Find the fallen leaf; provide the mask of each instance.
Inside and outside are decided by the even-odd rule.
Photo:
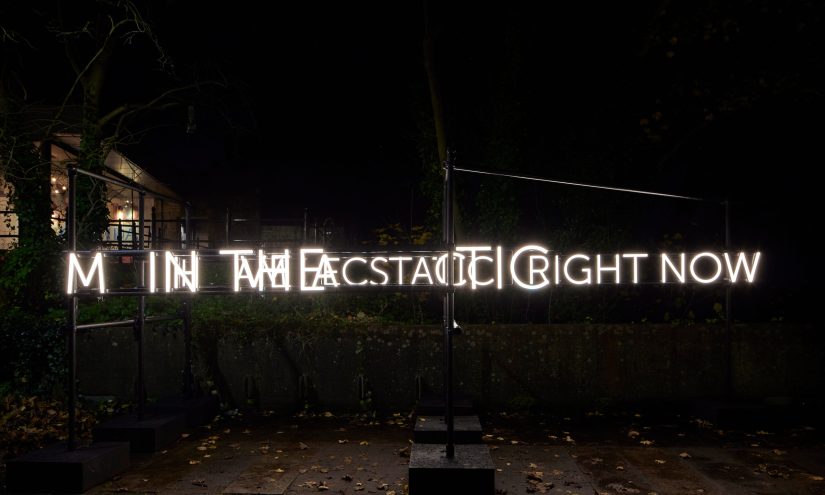
[[[353,478],[349,474],[345,474],[341,479],[348,482],[352,481]]]
[[[686,452],[681,452],[679,455],[680,458],[687,459],[691,458],[690,454],[689,454]]]
[[[191,484],[197,486],[203,487],[207,487],[207,485],[204,479],[200,479],[196,480],[192,480]]]
[[[654,444],[654,441],[648,440],[644,440],[640,441],[640,444],[646,446],[650,446]]]
[[[661,465],[666,463],[666,461],[664,460],[659,459],[655,459],[655,463]]]
[[[638,431],[634,430],[630,430],[627,435],[629,438],[634,439],[640,435],[640,434]]]
[[[814,481],[821,481],[825,480],[825,478],[823,478],[823,476],[814,475],[810,475],[809,478],[810,479]]]
[[[189,464],[192,465],[200,464],[202,462],[199,460],[189,460]]]
[[[526,473],[527,475],[527,480],[529,481],[542,482],[543,480],[543,472],[539,471],[533,471],[535,472],[530,472]]]
[[[367,441],[361,441],[359,444],[359,445],[364,446],[368,446],[369,444],[369,442]]]
[[[304,450],[308,449],[308,445],[300,441],[298,445],[300,450]]]
[[[338,442],[340,444],[345,444],[349,442],[347,439],[339,439]]]

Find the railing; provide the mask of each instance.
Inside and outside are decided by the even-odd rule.
[[[61,233],[65,227],[65,218],[61,217],[53,216],[49,219],[53,222],[53,228],[57,227],[55,232]],[[0,228],[5,227],[5,223],[6,219],[1,217],[9,217],[17,213],[13,210],[0,210]],[[0,239],[18,239],[20,233],[9,230],[3,233],[0,233]]]
[[[154,212],[150,223],[144,225],[143,234],[143,246],[140,247],[139,220],[114,220],[109,222],[101,240],[100,248],[106,250],[129,250],[146,249],[183,248],[185,243],[185,219],[155,219]],[[56,233],[61,234],[65,233],[65,217],[52,216],[51,220],[55,226]],[[2,229],[0,235],[0,239],[8,239],[15,240],[19,238],[19,231]],[[205,243],[198,240],[193,231],[190,246],[197,248],[206,247]],[[2,217],[16,215],[15,210],[0,210],[0,228],[4,227]],[[0,250],[4,244],[0,242]]]

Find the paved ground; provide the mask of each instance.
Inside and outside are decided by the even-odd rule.
[[[497,493],[613,494],[825,494],[825,442],[820,428],[803,425],[775,430],[751,429],[718,429],[706,421],[675,417],[650,418],[632,413],[604,416],[595,412],[571,418],[554,418],[499,415],[483,418],[485,439],[497,468],[496,481]],[[94,488],[90,493],[248,494],[369,493],[399,495],[407,492],[407,464],[413,420],[401,414],[377,421],[331,416],[280,418],[263,415],[247,416],[237,415],[189,432],[166,451],[149,455],[132,455],[132,469],[116,479]]]

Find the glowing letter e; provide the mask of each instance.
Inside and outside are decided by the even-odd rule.
[[[84,273],[77,258],[76,253],[69,253],[69,269],[67,281],[67,294],[74,294],[76,290],[76,276],[79,276],[82,287],[90,287],[95,272],[97,272],[98,278],[98,289],[101,294],[105,293],[105,279],[102,258],[102,254],[98,253],[94,256],[93,261],[88,274]]]

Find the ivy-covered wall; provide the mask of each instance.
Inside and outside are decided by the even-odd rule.
[[[457,389],[484,409],[518,406],[596,405],[639,400],[683,401],[724,395],[725,379],[724,327],[719,325],[672,326],[647,324],[601,325],[572,324],[568,325],[471,325],[455,341]],[[241,327],[235,332],[196,335],[196,375],[203,391],[218,393],[227,405],[294,410],[308,405],[333,410],[375,409],[393,411],[409,410],[415,402],[419,384],[426,393],[440,392],[442,380],[442,333],[438,326],[351,325],[329,328],[245,333]],[[825,384],[825,363],[821,358],[825,338],[810,325],[774,324],[735,325],[733,339],[733,387],[737,398],[798,397],[821,397]],[[82,334],[79,344],[81,391],[89,395],[112,395],[127,399],[134,396],[136,354],[132,331],[120,328]],[[147,334],[147,385],[149,397],[172,395],[179,392],[184,354],[181,332],[170,329],[151,329]]]

